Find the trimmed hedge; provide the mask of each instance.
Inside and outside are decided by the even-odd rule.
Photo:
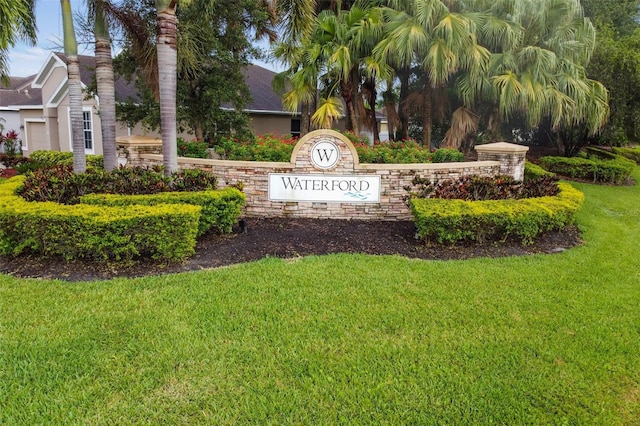
[[[532,180],[537,179],[543,177],[553,177],[556,175],[553,173],[545,170],[540,166],[530,162],[526,160],[525,164],[524,177],[524,181]]]
[[[220,233],[231,232],[231,228],[238,220],[241,214],[241,209],[245,202],[245,195],[235,188],[228,187],[224,189],[194,192],[171,192],[148,195],[89,194],[81,197],[81,203],[94,205],[113,206],[125,206],[138,205],[155,206],[161,204],[186,204],[201,206],[201,213],[198,226],[198,236],[203,235],[213,227]]]
[[[52,151],[44,150],[37,150],[28,155],[32,162],[36,163],[41,167],[51,167],[61,165],[73,165],[73,153],[71,152]],[[103,155],[90,155],[86,155],[87,167],[103,168],[104,166]]]
[[[194,192],[170,192],[151,195],[138,195],[126,196],[107,194],[93,194],[82,197],[82,204],[70,206],[51,202],[28,202],[15,193],[22,184],[25,177],[20,176],[4,182],[0,186],[0,255],[17,255],[27,251],[43,255],[59,255],[68,260],[87,258],[102,260],[129,260],[140,257],[178,261],[186,258],[194,253],[196,237],[202,235],[213,227],[219,232],[229,232],[240,216],[246,196],[235,188]]]
[[[201,207],[190,205],[177,205],[161,204],[151,207],[141,205],[122,207],[111,207],[87,205],[69,206],[51,202],[28,202],[14,193],[22,183],[23,177],[18,176],[0,184],[0,255],[17,255],[30,252],[48,256],[61,256],[66,259],[129,260],[139,257],[176,261],[183,260],[194,253]]]
[[[590,179],[594,182],[603,182],[608,183],[621,184],[628,180],[631,174],[636,167],[636,163],[619,155],[602,151],[598,152],[594,150],[590,150],[581,157],[571,157],[573,158],[548,156],[540,158],[540,165],[545,169],[555,173],[573,178],[586,179]]]
[[[583,194],[566,183],[559,183],[560,192],[557,196],[521,199],[478,201],[448,200],[429,198],[412,198],[409,202],[418,234],[425,242],[452,243],[463,240],[483,241],[487,239],[497,239],[504,240],[511,236],[519,238],[523,244],[531,244],[536,236],[543,232],[562,228],[572,223],[575,215],[582,205],[584,200]]]
[[[640,147],[630,148],[632,147],[613,147],[613,152],[624,157],[633,161],[637,164],[640,164]]]

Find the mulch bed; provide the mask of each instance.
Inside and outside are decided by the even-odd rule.
[[[29,256],[22,256],[14,258],[0,257],[0,272],[20,277],[27,277],[81,281],[165,274],[207,269],[258,260],[267,257],[287,258],[334,253],[360,253],[378,255],[397,255],[421,259],[466,259],[476,257],[498,257],[527,255],[537,253],[557,253],[581,244],[580,231],[575,227],[569,227],[561,231],[541,235],[532,245],[523,246],[517,241],[458,244],[451,246],[434,245],[429,247],[415,238],[415,228],[412,221],[394,222],[271,218],[267,219],[247,219],[245,232],[239,229],[231,235],[207,235],[198,242],[195,255],[183,263],[175,264],[163,264],[146,261],[131,264],[84,262],[66,262],[60,259]]]

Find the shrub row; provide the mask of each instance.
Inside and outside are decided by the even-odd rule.
[[[640,164],[640,147],[630,148],[632,147],[614,147],[612,152],[625,157],[637,163],[635,164]]]
[[[631,174],[636,167],[636,163],[622,156],[604,151],[592,149],[581,153],[580,157],[570,157],[572,158],[548,156],[540,158],[540,165],[548,171],[573,178],[594,180],[592,182],[599,182],[621,184],[628,180]]]
[[[517,199],[558,195],[558,177],[544,175],[537,178],[524,181],[516,181],[512,177],[503,175],[490,177],[474,176],[465,176],[455,180],[443,180],[433,183],[427,179],[416,176],[411,182],[413,186],[405,188],[411,197],[418,198],[429,198],[452,199],[471,201]]]
[[[200,206],[201,212],[199,220],[197,236],[201,236],[208,232],[212,227],[219,233],[231,232],[233,226],[241,215],[241,209],[245,202],[245,195],[235,188],[229,187],[221,190],[192,192],[170,192],[151,195],[124,195],[102,194],[91,194],[81,197],[81,203],[93,205],[112,206],[132,206],[136,205],[155,206],[163,204],[186,204]]]
[[[145,196],[92,195],[83,197],[83,203],[71,206],[50,202],[28,202],[15,193],[24,182],[24,176],[18,176],[0,184],[0,255],[17,255],[27,252],[39,254],[61,256],[66,259],[127,260],[143,257],[173,261],[178,261],[186,258],[194,253],[196,238],[211,228],[226,233],[239,218],[245,195],[233,187],[218,191],[206,191],[191,193],[167,193]]]
[[[432,151],[413,140],[409,140],[397,142],[389,141],[371,145],[362,138],[358,138],[350,132],[344,132],[346,136],[353,142],[361,163],[407,164],[412,163],[435,163],[464,161],[464,157],[462,153],[454,149],[443,148]],[[288,162],[297,141],[293,138],[279,138],[268,134],[249,141],[234,140],[222,138],[215,147],[216,152],[223,158],[230,160]]]
[[[207,143],[205,142],[195,140],[191,141],[186,141],[179,137],[177,140],[177,152],[178,156],[182,157],[195,158],[208,158],[210,157]]]
[[[524,177],[524,181],[526,181],[543,177],[554,177],[555,175],[554,173],[547,171],[537,164],[526,161],[525,164]]]
[[[67,166],[73,164],[73,153],[71,152],[52,151],[42,150],[36,150],[29,155],[31,162],[36,163],[40,167]],[[87,167],[103,168],[104,166],[103,155],[86,155]]]
[[[51,201],[66,204],[73,204],[78,203],[81,196],[90,193],[101,193],[127,195],[142,194],[153,194],[172,191],[197,191],[215,189],[217,182],[215,176],[209,173],[195,169],[187,169],[175,173],[169,178],[158,170],[149,169],[138,167],[124,167],[108,172],[101,169],[88,169],[86,173],[78,174],[73,173],[72,166],[56,166],[36,170],[28,175],[19,193],[28,201]]]
[[[487,239],[497,239],[504,240],[512,236],[520,239],[523,244],[530,244],[536,236],[543,232],[562,228],[572,223],[584,200],[583,194],[566,183],[559,183],[560,193],[555,196],[535,198],[481,201],[448,200],[429,198],[412,198],[409,202],[419,237],[427,242],[450,243],[465,240],[469,240],[481,242]]]

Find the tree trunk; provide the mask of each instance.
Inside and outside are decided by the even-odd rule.
[[[309,133],[310,129],[310,106],[308,102],[303,102],[301,106],[301,118],[300,116],[301,121],[300,136],[301,137]]]
[[[409,126],[409,117],[406,110],[406,100],[410,94],[409,87],[409,71],[405,69],[396,71],[400,81],[400,92],[398,106],[398,113],[399,123],[396,138],[399,140],[404,140],[409,138],[409,134],[408,130]]]
[[[358,121],[353,100],[354,95],[350,81],[342,81],[340,87],[341,85],[341,92],[347,108],[347,118],[346,129],[352,131],[356,136],[360,136],[359,130]]]
[[[117,160],[116,137],[116,122],[114,76],[110,40],[107,23],[103,12],[99,4],[96,4],[96,11],[94,32],[95,36],[96,74],[97,89],[100,105],[100,113],[103,149],[104,167],[105,171],[110,171],[118,167]]]
[[[77,44],[74,31],[71,7],[69,0],[61,0],[61,5],[64,36],[64,51],[67,58],[68,88],[68,93],[70,112],[70,119],[72,139],[73,159],[73,171],[77,174],[86,172],[86,161],[84,137],[82,103],[83,99],[80,75],[80,69],[77,54]]]
[[[159,81],[160,118],[161,123],[164,171],[167,176],[178,170],[177,157],[177,134],[176,111],[177,69],[177,19],[175,13],[175,1],[166,6],[167,2],[157,1],[158,8],[157,25],[158,36],[157,41],[157,50]],[[167,8],[161,8],[163,3]]]
[[[427,148],[430,148],[431,143],[432,127],[432,90],[431,83],[427,80],[424,87],[423,102],[423,136],[422,145]]]
[[[379,129],[376,116],[376,109],[375,109],[377,98],[377,92],[376,88],[375,79],[370,77],[365,80],[364,85],[365,90],[366,88],[367,101],[368,105],[367,112],[367,119],[369,127],[373,134],[373,143],[379,143],[380,141]]]

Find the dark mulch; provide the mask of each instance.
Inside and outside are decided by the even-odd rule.
[[[581,243],[580,234],[577,228],[571,227],[559,232],[550,233],[540,236],[533,245],[523,246],[518,241],[495,242],[449,246],[428,246],[415,239],[415,227],[411,221],[390,222],[300,219],[247,219],[246,233],[238,231],[230,235],[208,235],[198,242],[195,255],[181,264],[163,264],[144,262],[127,265],[111,263],[107,264],[88,262],[66,262],[60,259],[22,256],[15,258],[0,257],[0,272],[22,277],[55,278],[71,281],[85,281],[118,277],[132,277],[173,273],[206,269],[257,260],[267,257],[292,258],[309,255],[320,255],[332,253],[361,253],[381,255],[397,254],[411,258],[428,259],[466,259],[476,257],[498,257],[527,255],[537,253],[558,253]]]

